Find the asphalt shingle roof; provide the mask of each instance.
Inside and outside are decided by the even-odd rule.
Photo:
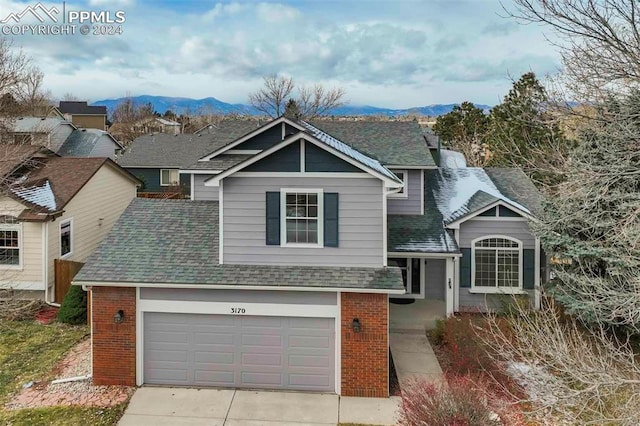
[[[201,158],[207,154],[220,148],[249,132],[257,127],[257,120],[225,120],[219,124],[219,128],[214,132],[197,135],[193,134],[185,134],[173,135],[161,133],[145,135],[135,139],[118,161],[122,167],[162,167],[189,168]]]
[[[77,129],[72,132],[57,151],[58,154],[64,156],[89,157],[92,153],[98,143],[100,142],[101,138],[108,138],[114,146],[114,150],[118,148],[123,148],[120,144],[116,142],[104,131],[96,129],[90,129]]]
[[[49,133],[59,125],[62,124],[73,125],[68,121],[54,117],[40,117],[27,116],[23,117],[18,117],[12,121],[12,131],[18,133]]]
[[[107,110],[106,106],[89,106],[86,101],[60,101],[58,109],[63,113],[75,114],[84,115],[107,115]]]
[[[104,240],[75,278],[74,282],[91,283],[147,283],[172,285],[205,285],[320,288],[326,287],[365,290],[369,289],[388,290],[403,290],[403,285],[399,268],[368,268],[246,265],[218,265],[218,202],[208,201],[141,199],[134,199]]]
[[[409,166],[435,166],[435,163],[424,138],[423,133],[418,123],[414,121],[383,121],[363,120],[353,121],[331,120],[311,120],[310,124],[351,146],[362,153],[379,161],[384,165]]]
[[[446,224],[465,217],[500,200],[526,211],[536,213],[540,207],[542,197],[528,177],[519,169],[495,168],[482,169],[478,168],[462,168],[452,169],[443,168],[435,170],[425,170],[425,204],[424,215],[388,215],[388,252],[458,253],[459,249],[451,232],[445,228]]]
[[[208,161],[198,161],[192,165],[186,168],[189,170],[217,170],[222,171],[234,166],[248,159],[254,155],[251,154],[224,154],[213,158]]]

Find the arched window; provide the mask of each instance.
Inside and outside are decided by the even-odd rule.
[[[505,236],[487,236],[472,241],[472,288],[495,292],[509,291],[522,288],[522,245],[521,241]]]

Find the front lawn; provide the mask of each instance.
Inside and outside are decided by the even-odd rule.
[[[56,323],[44,326],[34,321],[12,321],[0,319],[0,424],[17,425],[114,425],[122,414],[124,406],[109,408],[57,407],[16,410],[6,410],[5,405],[13,394],[18,391],[26,383],[51,379],[54,366],[64,354],[88,334],[87,326],[72,326]]]

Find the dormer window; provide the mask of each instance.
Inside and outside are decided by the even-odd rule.
[[[407,170],[392,170],[393,173],[402,181],[404,185],[402,189],[398,192],[388,195],[393,198],[408,198],[408,174]]]

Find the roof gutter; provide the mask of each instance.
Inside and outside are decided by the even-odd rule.
[[[92,287],[128,287],[153,288],[201,289],[244,290],[286,291],[315,292],[337,292],[360,293],[397,294],[405,294],[405,289],[381,289],[359,288],[320,287],[282,286],[237,285],[193,284],[163,283],[127,282],[87,281],[72,281],[72,285],[82,286],[85,291]]]

